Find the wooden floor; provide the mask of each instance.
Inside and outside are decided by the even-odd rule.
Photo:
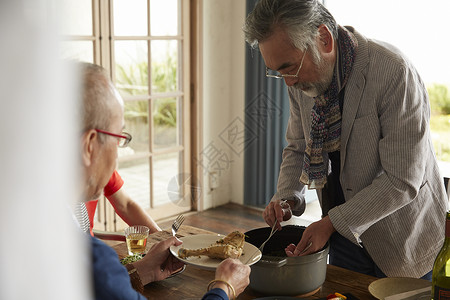
[[[194,212],[185,214],[185,219],[184,224],[204,229],[225,235],[235,230],[238,230],[242,232],[246,232],[253,229],[268,226],[264,221],[262,217],[262,210],[257,209],[241,205],[230,203],[201,212]],[[169,229],[174,218],[173,219],[160,222],[157,224],[163,229]]]

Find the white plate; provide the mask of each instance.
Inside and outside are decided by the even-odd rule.
[[[201,234],[199,235],[192,235],[180,238],[183,242],[183,244],[179,246],[171,246],[170,249],[171,253],[180,260],[188,264],[196,266],[200,268],[212,270],[216,269],[219,264],[221,263],[222,259],[213,259],[206,256],[194,256],[182,259],[178,255],[178,251],[180,248],[193,249],[205,248],[215,243],[219,239],[224,237],[223,235]],[[259,261],[262,255],[258,248],[251,244],[245,241],[243,248],[243,254],[239,259],[243,264],[251,265]]]
[[[371,294],[378,299],[384,299],[385,297],[394,295],[410,291],[417,290],[422,288],[431,287],[431,282],[423,279],[410,278],[396,277],[392,277],[386,278],[379,279],[371,283],[368,288]]]

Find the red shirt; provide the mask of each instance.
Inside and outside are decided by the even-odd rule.
[[[115,170],[106,186],[104,188],[104,196],[108,197],[109,196],[113,195],[115,193],[123,186],[124,182],[116,170]],[[93,237],[93,234],[94,216],[97,207],[98,199],[96,200],[92,200],[85,203],[89,218],[90,226],[90,232]]]

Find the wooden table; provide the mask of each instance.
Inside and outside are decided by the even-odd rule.
[[[152,299],[178,300],[185,299],[201,299],[202,295],[206,292],[206,287],[209,281],[214,279],[214,271],[200,269],[187,264],[185,271],[180,274],[162,281],[148,284],[145,288],[144,294],[147,298]],[[323,298],[334,292],[349,293],[361,300],[367,300],[376,299],[369,293],[368,288],[369,284],[377,278],[330,265],[328,265],[326,279],[319,291],[313,295],[303,299],[318,299]],[[212,234],[212,232],[189,226],[183,225],[178,232],[180,236],[184,236],[196,234],[203,234],[207,233]],[[171,236],[170,233],[164,231],[155,233],[150,235],[148,241],[148,247]],[[267,296],[255,292],[248,286],[245,291],[237,299],[244,300]],[[126,243],[121,243],[113,246],[121,259],[127,255]]]

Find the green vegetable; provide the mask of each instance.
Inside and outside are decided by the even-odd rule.
[[[141,259],[142,259],[143,256],[140,254],[132,254],[134,255],[130,255],[120,260],[120,262],[124,265],[126,265],[137,261]]]

